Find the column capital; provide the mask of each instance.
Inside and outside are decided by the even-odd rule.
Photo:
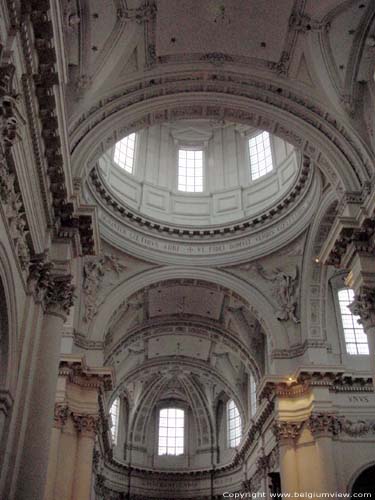
[[[74,291],[74,287],[72,284],[72,276],[67,274],[57,274],[53,272],[54,268],[54,263],[48,260],[47,251],[37,255],[32,258],[30,263],[28,280],[29,290],[34,294],[37,301],[42,303],[46,312],[66,316],[69,312],[70,307],[73,305]]]
[[[375,289],[363,286],[355,296],[354,301],[350,304],[349,308],[352,313],[360,317],[360,323],[363,324],[365,330],[368,331],[368,329],[375,327]]]
[[[94,415],[80,414],[72,413],[72,418],[76,429],[79,433],[88,437],[94,438],[97,432],[99,419],[99,415]]]
[[[281,421],[279,420],[274,422],[273,431],[277,441],[281,444],[286,444],[289,442],[294,443],[298,438],[301,432],[303,424],[303,421],[297,421],[299,422],[291,421]]]
[[[55,403],[54,412],[54,427],[60,429],[64,427],[69,416],[69,408],[67,404],[63,403]]]

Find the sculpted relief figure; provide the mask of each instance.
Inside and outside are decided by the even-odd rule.
[[[256,268],[258,272],[264,279],[273,283],[274,284],[273,293],[278,303],[277,318],[280,321],[292,320],[295,324],[300,322],[296,315],[298,291],[298,282],[299,278],[298,267],[296,266],[294,274],[288,274],[277,267],[275,272],[269,273],[260,265],[257,265]]]
[[[84,263],[83,270],[83,295],[85,310],[83,320],[87,322],[91,321],[97,312],[98,307],[99,291],[107,275],[115,273],[117,280],[121,272],[125,270],[126,266],[116,257],[108,255],[104,255],[97,258],[87,258]],[[109,285],[114,285],[113,281],[110,280]]]

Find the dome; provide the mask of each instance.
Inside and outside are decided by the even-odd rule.
[[[98,207],[98,217],[101,236],[111,245],[137,256],[157,262],[189,265],[193,262],[201,265],[248,261],[276,250],[300,234],[306,227],[317,208],[321,185],[320,178],[310,166],[310,159],[302,155],[301,151],[279,137],[249,124],[203,119],[188,119],[154,124],[123,136],[124,125],[117,132],[110,148],[94,163],[89,165],[90,175],[84,187],[84,195],[87,202]]]
[[[165,223],[190,227],[207,227],[227,224],[260,214],[281,200],[292,188],[298,175],[300,158],[294,147],[276,136],[247,125],[208,120],[180,120],[182,121],[154,125],[127,136],[119,141],[99,159],[100,174],[107,187],[123,205],[142,216]]]

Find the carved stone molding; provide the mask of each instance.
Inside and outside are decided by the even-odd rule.
[[[9,391],[3,390],[0,389],[0,412],[7,416],[10,412],[13,405],[13,399]]]
[[[33,256],[30,261],[29,270],[28,283],[30,291],[35,294],[35,296],[38,301],[42,301],[44,292],[48,288],[51,277],[51,272],[53,268],[53,264],[47,260],[48,258],[47,251]]]
[[[359,293],[355,295],[354,301],[350,304],[349,308],[352,313],[360,317],[359,323],[363,324],[365,331],[375,327],[375,289],[366,287],[361,287]]]
[[[152,1],[146,1],[141,7],[133,9],[123,8],[118,9],[117,13],[118,19],[123,19],[127,21],[134,21],[138,24],[141,24],[145,22],[153,20],[155,18],[157,10],[157,6],[155,2],[151,0]]]
[[[63,403],[55,403],[54,412],[54,427],[60,429],[64,427],[69,416],[69,406]]]
[[[310,32],[323,31],[328,32],[330,28],[330,23],[328,22],[324,23],[313,19],[309,16],[301,12],[293,12],[289,19],[289,27],[293,30],[305,34]]]
[[[79,214],[80,207],[76,212],[69,198],[64,168],[63,149],[57,115],[57,107],[54,88],[59,82],[59,77],[57,69],[57,58],[53,40],[54,32],[50,16],[50,2],[31,2],[25,7],[29,10],[28,15],[23,16],[20,28],[20,35],[25,63],[27,71],[22,77],[22,84],[35,162],[38,171],[39,183],[43,198],[46,219],[55,228],[55,236],[59,238],[71,238],[77,247],[76,252],[88,255],[95,254],[97,242],[94,233],[94,214],[87,210],[85,214]],[[79,20],[71,18],[72,23]],[[33,33],[33,39],[29,36]],[[41,134],[39,123],[41,124]]]
[[[15,68],[11,63],[0,66],[0,198],[3,205],[3,210],[9,229],[10,237],[13,243],[22,271],[27,272],[30,259],[31,245],[28,237],[29,231],[23,202],[11,153],[11,149],[16,139],[19,123],[17,108],[17,104],[18,96],[15,95],[13,89],[13,79]]]
[[[315,438],[323,436],[333,436],[337,435],[340,431],[340,427],[336,416],[331,414],[325,413],[312,413],[307,421],[307,426]]]
[[[99,369],[94,369],[87,367],[84,361],[81,357],[71,356],[66,356],[61,359],[59,367],[59,375],[67,378],[69,382],[84,388],[94,389],[107,391],[112,389],[113,375],[112,370],[103,368]]]
[[[276,421],[274,424],[273,429],[276,439],[281,445],[290,442],[295,442],[298,438],[301,432],[304,422],[302,421],[295,422],[291,421]]]

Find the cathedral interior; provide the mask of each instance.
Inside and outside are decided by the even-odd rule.
[[[0,500],[203,500],[229,498],[268,498],[281,493],[289,495],[375,497],[375,0],[0,0]]]

